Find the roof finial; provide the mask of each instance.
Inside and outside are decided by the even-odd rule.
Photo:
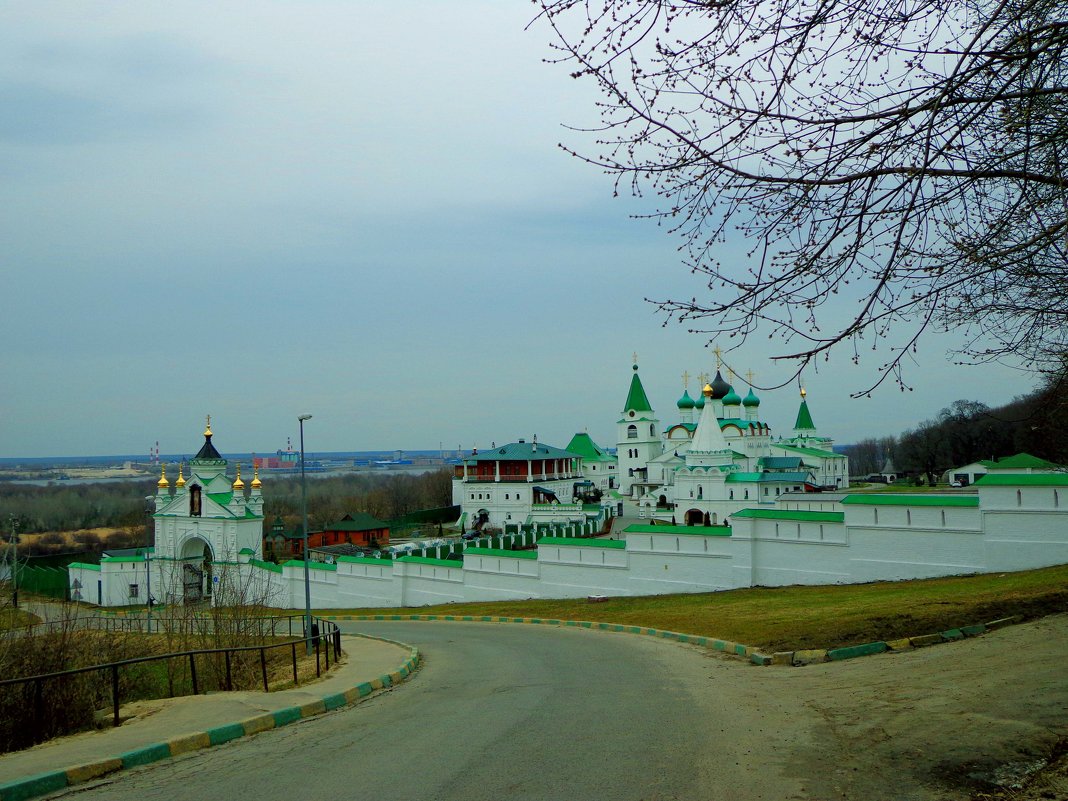
[[[803,401],[807,397],[807,393],[803,385],[800,389],[800,395]]]
[[[752,386],[755,374],[753,370],[749,369],[746,373],[747,383]]]
[[[716,359],[716,366],[718,371],[722,366],[722,356],[723,350],[717,345],[713,349]]]
[[[710,375],[706,372],[701,372],[697,377],[698,380],[702,385],[708,383],[710,379]]]
[[[239,490],[243,489],[245,485],[241,478],[240,469],[240,465],[239,461],[236,465],[236,477],[233,483],[232,488],[235,490]]]
[[[180,462],[179,469],[179,474],[178,478],[175,483],[176,487],[180,488],[184,487],[186,482],[183,475],[183,464],[184,463]]]
[[[684,384],[684,390],[688,390],[688,383],[691,376],[688,371],[684,371],[682,375],[682,379]]]
[[[206,427],[204,433],[205,437],[212,437],[211,424],[211,416],[209,413],[206,417]]]
[[[262,484],[258,477],[258,464],[254,464],[254,477],[251,483],[251,489],[257,490],[261,488]]]
[[[157,487],[160,489],[165,489],[170,485],[166,477],[165,468],[165,464],[161,464],[161,476],[157,483]]]

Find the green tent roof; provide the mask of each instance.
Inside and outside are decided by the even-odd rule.
[[[815,426],[811,414],[807,405],[807,400],[802,399],[794,427],[795,430],[815,430]]]
[[[653,412],[637,372],[637,365],[635,365],[631,384],[624,408],[624,412],[630,411],[641,412]]]
[[[588,433],[581,432],[575,434],[570,442],[566,447],[566,451],[580,456],[586,461],[612,461],[613,458],[601,447],[594,442]]]

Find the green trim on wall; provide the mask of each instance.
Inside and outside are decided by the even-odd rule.
[[[550,545],[576,547],[592,547],[616,549],[625,549],[626,545],[625,541],[619,540],[612,540],[566,537],[545,537],[538,540],[538,545]]]
[[[711,526],[652,525],[648,524],[632,524],[625,529],[623,533],[637,533],[671,535],[729,537],[733,535],[730,527],[721,525]]]
[[[447,560],[413,556],[398,557],[395,561],[398,562],[422,564],[445,567],[449,568],[463,570],[462,562],[451,560]]]
[[[805,522],[825,522],[840,523],[844,521],[844,513],[840,512],[811,511],[805,510],[756,509],[749,508],[731,514],[731,518],[742,518],[787,520]]]
[[[987,473],[976,480],[975,485],[980,487],[997,486],[1068,486],[1068,473],[1020,474],[999,474]]]
[[[501,549],[480,547],[469,547],[463,551],[464,555],[494,556],[499,557],[522,559],[537,559],[537,553],[534,551],[517,551]]]
[[[936,507],[942,506],[953,507],[979,507],[979,496],[951,495],[926,495],[918,494],[885,495],[879,494],[858,494],[848,495],[842,498],[841,503],[847,505],[915,506]]]
[[[337,565],[308,560],[307,564],[310,570],[337,571]],[[298,560],[290,560],[282,564],[283,567],[303,567],[305,562]]]

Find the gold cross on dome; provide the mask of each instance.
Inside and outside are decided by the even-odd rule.
[[[684,384],[684,389],[688,389],[688,384],[690,377],[689,371],[684,371],[682,377]]]
[[[209,413],[206,417],[206,423],[205,436],[211,435],[211,417]]]
[[[717,345],[713,349],[716,359],[716,365],[718,370],[722,365],[722,356],[723,350]]]
[[[752,386],[755,374],[753,370],[749,369],[746,373],[747,383]]]
[[[732,368],[728,366],[727,369],[730,382],[733,385],[735,382],[737,376]]]
[[[698,375],[698,379],[702,387],[707,384],[710,378],[709,374],[704,372]]]
[[[636,351],[632,353],[632,357],[633,363],[634,364],[636,365],[638,361],[638,355]]]

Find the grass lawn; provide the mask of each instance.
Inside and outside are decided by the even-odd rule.
[[[581,599],[452,604],[413,608],[319,610],[319,615],[372,614],[429,614],[526,617],[598,621],[642,626],[725,639],[773,651],[833,647],[926,634],[1015,615],[1026,618],[1068,612],[1068,565],[1031,571],[859,585],[741,589],[714,593],[614,598],[593,605]]]

